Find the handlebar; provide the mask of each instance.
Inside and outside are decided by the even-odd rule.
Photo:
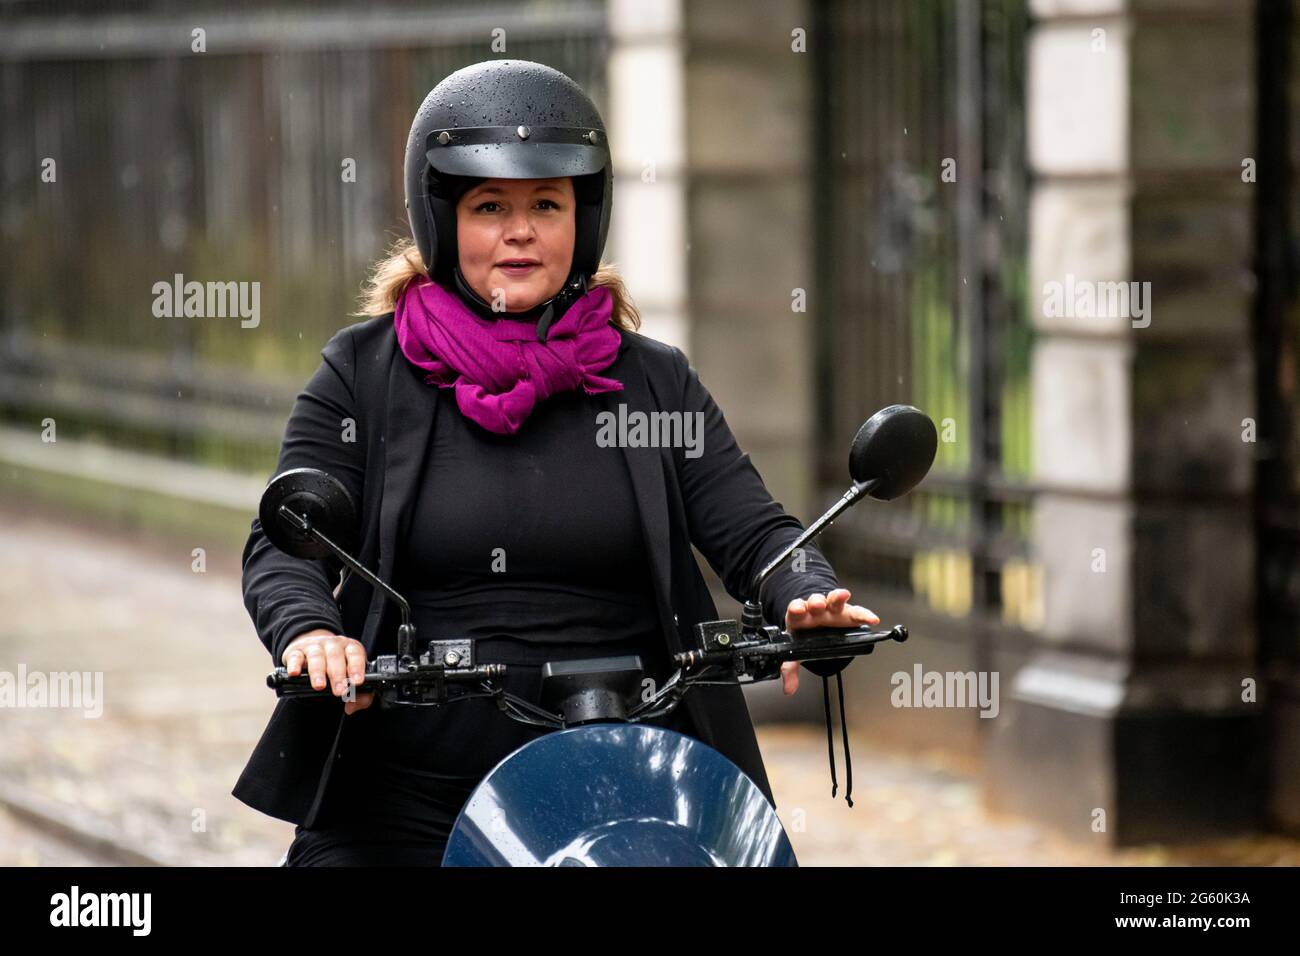
[[[792,661],[838,660],[870,654],[880,641],[906,641],[909,633],[903,625],[877,631],[835,628],[799,629],[792,633],[773,626],[745,627],[736,619],[696,623],[695,628],[700,648],[672,655],[677,669],[651,699],[641,700],[625,712],[627,722],[637,722],[664,715],[675,709],[690,688],[697,685],[735,685],[779,678],[781,664]],[[380,655],[368,663],[362,687],[385,705],[437,706],[473,698],[494,697],[500,710],[520,723],[562,729],[567,726],[564,717],[508,692],[500,685],[507,665],[495,663],[475,664],[473,640],[430,641],[426,651],[418,656]],[[267,685],[281,698],[333,698],[329,688],[315,689],[307,673],[291,677],[282,665],[268,674]]]

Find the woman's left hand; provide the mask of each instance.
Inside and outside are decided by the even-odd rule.
[[[790,631],[801,628],[835,627],[852,628],[865,624],[875,625],[879,623],[879,617],[872,611],[864,607],[847,603],[851,593],[847,588],[834,589],[828,594],[815,593],[804,599],[795,599],[790,602],[785,615],[785,630]],[[781,667],[784,695],[792,695],[797,691],[799,679],[799,662],[785,662]]]

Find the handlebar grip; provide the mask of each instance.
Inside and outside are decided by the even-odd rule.
[[[363,684],[355,685],[358,693],[374,692],[379,694],[386,688],[423,685],[435,678],[450,684],[471,684],[478,681],[499,679],[505,675],[508,666],[503,664],[485,664],[469,668],[438,673],[436,677],[427,670],[419,672],[408,672],[396,675],[367,669]],[[328,685],[318,690],[312,686],[310,675],[305,671],[296,676],[289,676],[286,667],[282,666],[274,669],[266,678],[267,686],[281,697],[335,696]]]
[[[328,683],[319,690],[312,686],[310,676],[306,671],[296,676],[289,676],[285,667],[280,667],[268,674],[266,682],[268,687],[276,691],[280,697],[306,697],[319,695],[328,696],[333,696]]]

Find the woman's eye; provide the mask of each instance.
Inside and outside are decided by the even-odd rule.
[[[496,201],[485,201],[475,206],[475,211],[481,212],[487,210],[487,207],[494,207],[493,212],[500,204]],[[559,205],[553,200],[546,199],[537,201],[539,205],[544,204],[548,207],[554,209],[560,209]]]

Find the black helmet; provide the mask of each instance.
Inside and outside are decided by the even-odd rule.
[[[413,237],[430,278],[457,291],[472,309],[493,318],[490,306],[467,285],[457,263],[455,205],[466,190],[485,178],[572,178],[577,203],[572,271],[558,296],[524,314],[538,319],[539,340],[545,340],[545,330],[587,289],[587,281],[598,267],[606,239],[612,203],[612,170],[604,123],[592,101],[572,79],[553,68],[531,61],[505,59],[480,62],[452,73],[430,91],[417,112],[410,131],[405,158],[406,207]]]

